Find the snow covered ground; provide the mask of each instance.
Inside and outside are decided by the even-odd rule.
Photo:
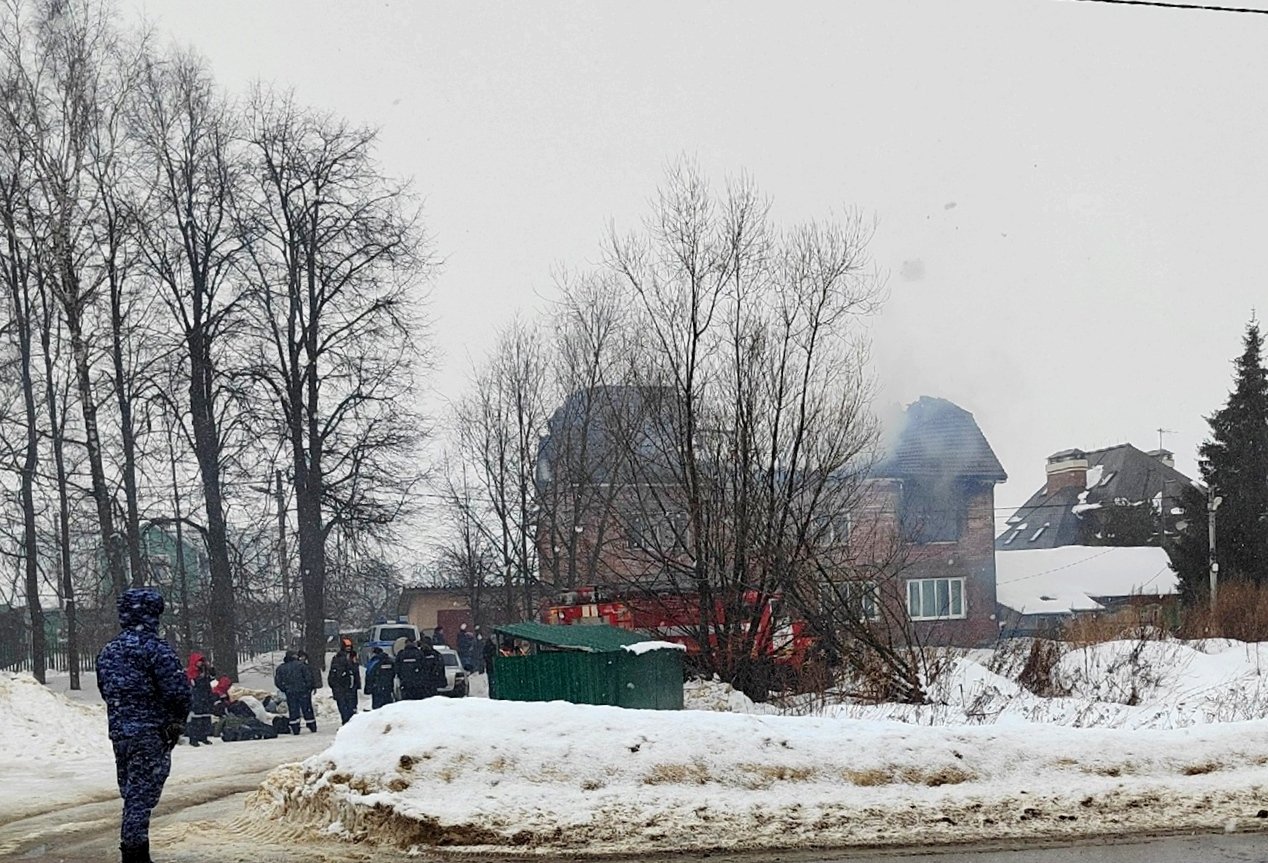
[[[746,849],[948,842],[1029,835],[1070,835],[1118,831],[1255,826],[1268,798],[1268,721],[1155,732],[1014,725],[933,727],[826,717],[758,716],[726,713],[638,711],[564,704],[429,700],[366,713],[341,731],[332,747],[300,764],[276,770],[253,799],[260,817],[308,826],[315,833],[398,846],[462,846],[472,850],[619,853],[690,849]]]
[[[1137,830],[1252,829],[1268,823],[1268,645],[1126,641],[1065,650],[1051,671],[1056,697],[1037,697],[986,664],[1017,673],[1026,654],[1024,642],[1011,655],[969,652],[930,688],[934,705],[824,703],[823,697],[791,699],[786,704],[757,704],[722,683],[690,682],[683,713],[548,704],[503,703],[474,699],[403,704],[357,718],[329,750],[274,773],[256,796],[258,814],[319,833],[401,847],[444,845],[486,850],[611,853],[710,848],[748,849],[966,841],[993,837],[1085,835]]]
[[[681,713],[568,705],[436,699],[361,713],[337,734],[323,707],[320,734],[176,751],[172,783],[180,785],[277,766],[251,798],[244,820],[315,848],[333,838],[405,848],[443,846],[522,853],[618,853],[710,848],[736,849],[960,842],[986,838],[1087,835],[1139,831],[1258,829],[1268,826],[1268,646],[1229,642],[1124,641],[1064,650],[1050,676],[1057,697],[1041,698],[1016,684],[1025,649],[1006,655],[969,651],[931,689],[934,705],[858,705],[820,697],[757,705],[721,683],[690,683]],[[0,812],[46,811],[65,799],[109,799],[115,792],[103,714],[90,679],[75,700],[20,675],[0,675],[0,774],[25,780],[0,785]],[[272,671],[267,657],[243,676],[248,686],[268,688]],[[484,677],[472,678],[473,695],[486,692]]]
[[[47,686],[40,686],[30,675],[0,672],[0,777],[15,777],[21,781],[0,783],[0,824],[66,804],[115,797],[117,793],[112,750],[107,736],[105,710],[92,673],[83,673],[80,690],[72,691],[65,673],[49,673]],[[320,690],[313,699],[320,733],[262,741],[216,742],[210,747],[177,746],[169,786],[261,772],[277,765],[305,757],[329,745],[339,724],[339,713],[327,690]],[[281,654],[260,656],[241,669],[239,691],[272,692],[272,670]]]

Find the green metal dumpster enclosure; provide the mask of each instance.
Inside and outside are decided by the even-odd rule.
[[[561,700],[579,704],[607,705],[643,709],[683,709],[683,650],[668,648],[629,651],[628,646],[649,641],[646,637],[604,624],[552,625],[527,622],[496,627],[494,633],[530,643],[534,650],[527,656],[499,656],[494,660],[491,697],[502,700],[533,701]]]

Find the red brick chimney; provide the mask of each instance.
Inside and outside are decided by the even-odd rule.
[[[1058,490],[1074,486],[1080,490],[1086,489],[1088,462],[1086,453],[1076,448],[1055,453],[1048,457],[1046,469],[1047,475],[1046,493],[1050,495]]]

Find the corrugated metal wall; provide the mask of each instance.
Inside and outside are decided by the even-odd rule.
[[[641,709],[683,709],[683,675],[682,652],[675,650],[657,650],[638,655],[625,651],[594,653],[571,651],[545,651],[529,656],[496,658],[494,668],[492,697],[504,700],[535,701],[561,700],[581,704],[609,705]]]

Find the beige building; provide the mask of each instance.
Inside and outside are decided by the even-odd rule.
[[[398,615],[406,618],[408,622],[418,627],[422,634],[430,636],[438,624],[444,628],[446,640],[450,647],[456,647],[456,640],[460,625],[464,623],[473,628],[473,616],[466,592],[447,588],[423,587],[403,589],[398,606]]]

